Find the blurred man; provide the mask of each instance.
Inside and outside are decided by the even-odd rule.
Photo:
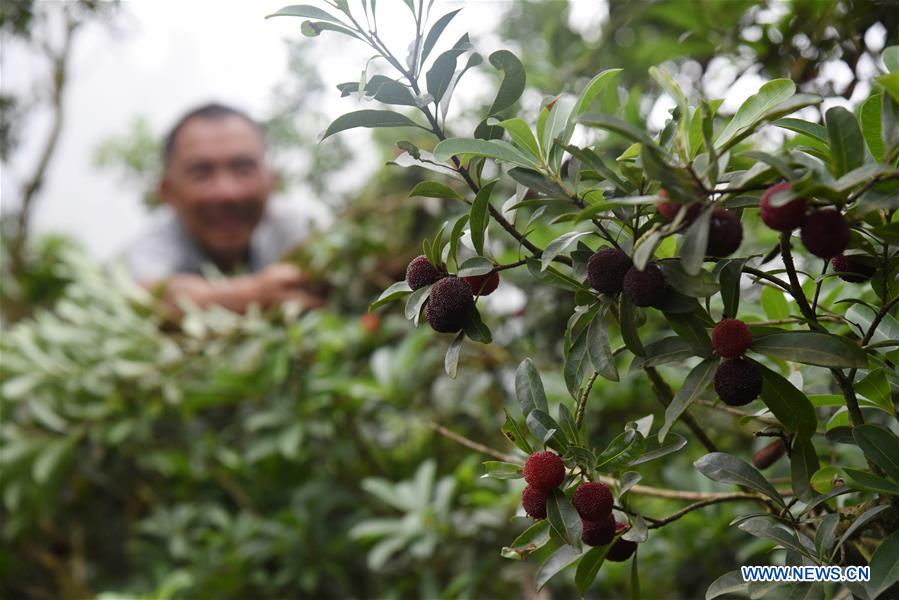
[[[305,229],[303,223],[268,201],[277,179],[266,163],[264,136],[258,124],[241,111],[219,104],[208,104],[191,111],[179,120],[164,141],[164,168],[157,193],[164,205],[153,226],[127,253],[127,261],[135,278],[148,289],[161,289],[167,306],[179,313],[178,299],[185,299],[202,306],[217,304],[241,313],[253,303],[266,307],[288,301],[297,301],[308,307],[319,307],[323,302],[321,298],[304,289],[305,277],[297,267],[276,260],[301,240]],[[208,279],[202,274],[212,265],[229,277]]]

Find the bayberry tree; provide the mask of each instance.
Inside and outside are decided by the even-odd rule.
[[[407,1],[416,33],[402,58],[378,36],[375,3],[354,10],[345,2],[285,7],[274,16],[303,17],[303,34],[339,33],[368,46],[393,70],[339,85],[342,96],[356,96],[389,106],[346,113],[326,128],[325,138],[353,128],[410,128],[428,133],[430,145],[399,140],[397,165],[421,167],[441,177],[416,184],[409,196],[440,198],[466,207],[423,244],[423,254],[409,264],[406,279],[387,288],[370,309],[404,300],[406,317],[416,326],[424,319],[436,332],[453,334],[444,358],[447,375],[455,378],[465,343],[492,344],[492,324],[483,320],[477,306],[513,269],[570,294],[574,309],[558,339],[564,350],[562,375],[570,397],[551,409],[534,359],[518,356],[514,387],[521,412],[507,415],[502,431],[515,450],[494,449],[459,439],[496,459],[483,463],[488,477],[526,479],[522,512],[536,521],[500,551],[510,559],[545,556],[535,578],[538,589],[571,565],[579,592],[588,590],[605,560],[632,560],[632,593],[639,598],[638,545],[652,542],[652,532],[712,504],[733,503],[733,527],[784,548],[786,565],[869,564],[871,581],[839,583],[855,597],[882,597],[899,579],[899,441],[892,389],[897,385],[899,273],[899,47],[887,48],[867,99],[853,112],[839,105],[822,110],[823,97],[798,91],[792,79],[770,79],[731,115],[720,114],[721,101],[689,97],[668,71],[653,66],[648,73],[675,105],[661,130],[653,131],[595,107],[599,96],[616,85],[621,69],[601,69],[579,93],[548,96],[533,121],[516,111],[527,80],[524,64],[507,49],[491,53],[487,62],[502,75],[493,102],[472,132],[447,124],[451,97],[461,77],[484,62],[466,35],[439,53],[440,36],[459,10],[431,19],[424,2]],[[593,447],[584,418],[598,377],[617,382],[625,363],[648,379],[660,405],[656,412],[600,427],[618,432],[606,447]],[[705,478],[740,488],[730,492],[706,492],[641,485],[641,464],[670,458],[692,441],[708,451],[693,465]],[[773,442],[751,458],[744,449],[721,452],[698,409],[731,413]],[[709,583],[707,598],[742,591],[759,597],[771,587],[749,585],[736,569]],[[642,494],[684,500],[684,507],[671,514],[651,514],[632,499]],[[790,463],[790,479],[780,488],[761,472],[786,454]],[[824,596],[824,583],[799,584],[803,597]],[[685,376],[669,383],[658,368],[680,364]],[[757,319],[749,302],[759,303],[767,319]]]

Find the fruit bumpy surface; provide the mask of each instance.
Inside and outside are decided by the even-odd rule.
[[[610,490],[605,484],[598,482],[588,482],[580,484],[573,494],[571,499],[574,507],[582,519],[595,521],[606,517],[612,513],[613,498]]]
[[[736,358],[742,356],[747,351],[751,344],[753,339],[752,334],[748,326],[742,321],[738,319],[724,319],[717,324],[713,330],[711,338],[713,349],[721,356],[725,358]]]
[[[761,373],[757,365],[742,358],[736,358],[723,361],[717,368],[714,379],[714,387],[722,401],[731,406],[744,406],[759,396],[761,392],[763,383]]]
[[[495,271],[486,274],[473,276],[467,276],[463,278],[469,285],[473,294],[480,296],[487,296],[497,289],[500,279],[499,273]]]
[[[623,283],[623,291],[628,300],[635,305],[642,307],[653,306],[662,300],[666,284],[664,276],[660,268],[655,263],[648,263],[643,271],[638,270],[635,266],[630,268],[625,276]]]
[[[548,491],[543,489],[528,485],[524,490],[522,496],[522,503],[526,513],[534,519],[544,519],[547,515],[547,505]]]
[[[543,490],[549,490],[558,487],[563,483],[565,475],[565,470],[564,463],[558,455],[550,451],[540,451],[529,456],[525,463],[523,471],[526,482],[530,485]]]
[[[412,290],[416,290],[436,282],[442,277],[437,268],[432,265],[424,255],[420,255],[411,261],[407,267],[406,272],[406,282]]]
[[[619,538],[610,548],[605,559],[614,562],[623,562],[627,560],[633,555],[637,548],[637,543],[632,541],[626,540]],[[616,522],[615,527],[615,531],[616,535],[628,526],[622,522]]]
[[[606,517],[596,521],[582,520],[582,541],[589,546],[603,546],[611,542],[615,535],[616,527],[614,516],[610,514]]]
[[[842,254],[831,258],[831,265],[834,270],[842,280],[853,283],[861,283],[871,278],[876,270],[852,257],[848,257]]]
[[[603,248],[592,255],[587,264],[587,281],[592,288],[603,294],[614,295],[622,291],[624,278],[627,272],[632,266],[631,258],[621,250],[613,248]]]
[[[428,322],[435,331],[446,333],[452,333],[461,330],[469,317],[469,313],[474,307],[474,299],[469,285],[462,279],[455,277],[446,277],[441,279],[431,288],[426,310]]]

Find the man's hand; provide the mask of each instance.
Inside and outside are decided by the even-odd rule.
[[[198,275],[184,274],[172,276],[165,281],[164,301],[168,309],[178,316],[182,313],[178,300],[186,299],[202,307],[218,305],[242,314],[252,303],[267,308],[291,301],[299,302],[304,308],[318,308],[324,305],[325,299],[303,287],[309,282],[307,276],[294,265],[286,263],[275,263],[257,273],[233,277],[218,281],[210,281]],[[154,289],[160,282],[144,282],[144,287]]]
[[[264,308],[292,301],[299,302],[304,308],[320,308],[324,303],[324,299],[311,293],[303,287],[308,283],[308,278],[297,266],[287,263],[276,263],[265,268],[257,274],[249,276],[255,278],[256,296],[257,300]]]

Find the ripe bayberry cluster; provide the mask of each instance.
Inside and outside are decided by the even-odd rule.
[[[582,541],[589,546],[603,546],[608,544],[614,539],[615,535],[626,527],[626,523],[616,522],[612,512],[613,498],[608,486],[599,482],[584,482],[577,487],[571,497],[572,504],[581,518],[582,532]],[[565,471],[564,463],[558,455],[550,451],[542,451],[533,454],[526,460],[523,471],[527,486],[522,493],[522,503],[526,513],[534,519],[542,519],[547,517],[547,500],[550,493],[564,483]],[[620,561],[627,560],[636,550],[636,542],[619,539],[610,549],[607,556],[607,560]]]
[[[454,333],[463,329],[474,305],[474,296],[486,296],[496,290],[499,284],[499,274],[495,270],[483,275],[463,277],[452,276],[432,264],[425,255],[421,255],[411,261],[406,270],[406,282],[413,291],[433,284],[425,309],[428,322],[435,331],[447,333]]]
[[[523,491],[522,502],[526,513],[535,519],[545,519],[547,514],[546,504],[549,493],[563,483],[565,475],[565,465],[558,455],[550,451],[542,451],[530,455],[525,463],[523,471],[525,480],[528,485]]]
[[[618,248],[604,248],[591,255],[587,265],[587,280],[591,287],[603,294],[614,295],[623,291],[628,300],[635,305],[643,307],[656,305],[663,298],[666,282],[661,269],[654,263],[649,263],[641,271],[634,266],[630,257]]]
[[[762,375],[757,365],[743,357],[752,343],[753,338],[749,327],[740,319],[723,319],[713,329],[711,341],[714,351],[727,360],[719,364],[715,373],[714,384],[715,389],[722,401],[731,406],[741,406],[747,404],[759,396],[762,390]]]

